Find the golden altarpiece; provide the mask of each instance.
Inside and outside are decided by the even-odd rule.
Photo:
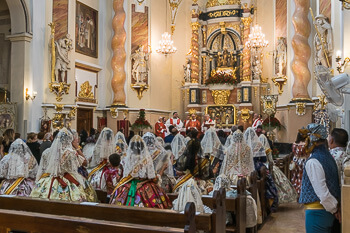
[[[184,75],[183,90],[187,106],[187,113],[198,112],[209,114],[211,118],[216,120],[217,127],[222,128],[226,128],[238,123],[247,125],[251,123],[253,111],[260,112],[260,96],[267,93],[267,82],[261,76],[261,72],[257,76],[252,68],[251,55],[251,51],[245,45],[247,41],[254,15],[255,6],[250,1],[228,0],[209,0],[206,4],[205,9],[200,9],[199,5],[194,1],[191,11],[192,17],[192,26],[191,49],[187,55]]]

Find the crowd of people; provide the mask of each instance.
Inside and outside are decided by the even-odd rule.
[[[99,133],[92,129],[89,133],[84,130],[78,134],[75,130],[63,128],[52,133],[41,134],[29,133],[26,141],[16,137],[13,129],[6,130],[1,141],[0,180],[1,178],[0,195],[14,195],[55,200],[98,202],[95,190],[101,190],[106,192],[110,204],[168,209],[172,208],[182,212],[187,201],[195,201],[197,211],[208,212],[212,211],[201,202],[201,194],[212,195],[215,190],[225,186],[228,196],[235,194],[234,187],[240,177],[248,177],[256,170],[259,177],[262,166],[268,168],[274,162],[271,148],[273,144],[268,138],[259,121],[259,116],[255,117],[254,126],[244,130],[242,125],[232,127],[229,134],[216,130],[214,122],[207,116],[201,125],[194,114],[183,124],[176,114],[164,124],[162,118],[157,123],[154,133],[148,132],[143,135],[132,135],[126,139],[122,130],[115,134],[111,129],[105,128]],[[304,129],[300,129],[297,139],[293,146],[294,158],[290,168],[292,172],[292,183],[277,166],[273,166],[273,172],[267,174],[265,198],[268,200],[270,211],[276,211],[279,204],[298,201],[307,207],[306,221],[309,226],[333,227],[333,222],[340,222],[339,202],[340,192],[340,181],[345,164],[350,157],[346,148],[348,144],[348,136],[346,130],[334,128],[329,137],[323,126],[311,123]],[[247,226],[253,226],[262,221],[260,201],[248,197],[247,213]],[[178,198],[172,204],[166,193],[180,193]],[[186,135],[181,134],[182,128],[186,129]]]

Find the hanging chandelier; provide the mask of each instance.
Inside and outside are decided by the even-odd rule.
[[[167,32],[166,32],[162,34],[162,38],[159,42],[159,46],[157,47],[156,52],[161,53],[165,55],[167,55],[175,53],[177,50],[177,48],[173,46],[174,42],[171,39],[171,35]]]
[[[267,47],[269,42],[266,40],[265,39],[265,34],[263,34],[260,26],[256,25],[253,27],[252,28],[252,33],[249,34],[249,36],[248,40],[245,45],[250,49],[261,49],[265,47]]]

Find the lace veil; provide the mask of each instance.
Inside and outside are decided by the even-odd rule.
[[[202,151],[204,155],[207,155],[208,154],[213,156],[221,160],[225,159],[224,158],[224,147],[219,139],[217,135],[214,127],[210,127],[205,133],[205,134],[201,142]]]
[[[185,152],[186,148],[186,144],[184,140],[184,138],[179,132],[173,139],[171,143],[171,147],[173,155],[174,155],[174,159],[176,160]]]
[[[244,133],[244,138],[247,144],[250,148],[254,157],[262,157],[266,156],[265,149],[259,139],[255,132],[255,130],[251,127],[249,127]]]
[[[158,136],[157,138],[156,138],[159,143],[164,147],[165,142],[164,142],[163,138]]]
[[[196,212],[204,213],[204,205],[201,198],[201,191],[200,189],[193,178],[191,178],[183,184],[179,191],[178,197],[173,203],[173,209],[180,212],[185,210],[185,205],[186,207],[187,202],[194,202],[196,208]]]
[[[265,151],[267,158],[269,162],[273,162],[273,160],[270,145],[267,138],[264,134],[261,134],[259,137],[259,139],[265,149]]]
[[[127,177],[129,175],[136,178],[146,178],[151,179],[155,178],[155,171],[152,159],[144,141],[139,135],[135,135],[131,140],[129,146],[127,150],[127,154],[124,160],[124,177]]]
[[[8,179],[16,179],[21,177],[28,178],[35,178],[38,169],[38,165],[36,159],[32,154],[28,146],[24,143],[22,139],[16,139],[11,145],[9,149],[9,153],[0,161],[0,177]]]
[[[115,142],[119,142],[117,141],[122,140],[123,141],[125,145],[127,145],[126,141],[125,136],[122,132],[118,131],[115,136]]]
[[[149,151],[153,161],[155,171],[156,171],[157,175],[165,164],[168,164],[167,168],[164,172],[164,174],[166,174],[170,176],[173,176],[173,172],[172,165],[170,158],[170,154],[167,153],[167,152],[159,142],[156,137],[153,133],[147,132],[142,138],[144,141]]]
[[[116,149],[116,145],[113,132],[110,128],[105,127],[100,134],[100,135],[95,145],[91,162],[90,167],[94,167],[100,164],[104,159],[108,159],[111,154],[115,153]]]
[[[231,179],[233,179],[235,175],[241,175],[245,176],[250,175],[251,172],[254,171],[254,167],[253,156],[249,146],[245,142],[243,138],[243,134],[239,129],[232,134],[230,145],[227,149],[225,158],[222,164],[220,173],[225,175]]]

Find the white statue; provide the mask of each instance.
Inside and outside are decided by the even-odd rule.
[[[262,72],[262,68],[260,60],[260,56],[258,55],[253,55],[252,58],[252,74],[253,80],[260,80],[260,79]]]
[[[71,39],[69,34],[67,34],[65,38],[62,38],[56,41],[55,42],[56,57],[55,70],[55,75],[56,81],[60,82],[64,82],[67,83],[67,73],[68,69],[70,69],[69,65],[70,61],[68,56],[69,50],[70,52],[73,48],[72,43],[72,39]]]
[[[144,50],[144,46],[140,46],[132,55],[131,58],[133,62],[132,71],[132,76],[135,81],[135,84],[142,84],[146,83],[148,79],[149,63],[149,58],[150,52],[146,53]]]
[[[321,14],[315,17],[315,26],[317,27],[318,33],[316,33],[314,38],[315,54],[315,65],[322,65],[326,67],[330,67],[331,55],[333,52],[333,37],[332,28],[328,21],[328,18]],[[327,61],[328,58],[328,63]]]
[[[184,78],[186,83],[192,82],[191,81],[191,61],[192,60],[188,59],[187,58],[186,65],[183,66],[184,72]]]
[[[286,57],[287,49],[286,38],[284,37],[279,37],[277,43],[276,53],[275,62],[275,74],[279,76],[279,77],[287,75],[286,74]]]

